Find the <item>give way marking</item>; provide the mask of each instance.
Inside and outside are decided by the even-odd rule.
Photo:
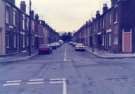
[[[25,83],[25,84],[30,85],[38,85],[45,84],[45,82],[49,82],[51,84],[62,84],[62,94],[67,94],[67,79],[65,78],[54,78],[56,79],[51,79],[47,80],[43,79],[33,79],[29,80],[26,82]],[[14,80],[10,81],[6,81],[5,85],[4,83],[3,86],[3,87],[16,86],[20,86],[23,81],[21,80]]]

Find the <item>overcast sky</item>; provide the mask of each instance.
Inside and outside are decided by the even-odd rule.
[[[95,15],[96,10],[100,10],[103,4],[107,2],[110,6],[110,0],[32,0],[32,7],[35,11],[35,12],[39,14],[40,18],[43,19],[51,26],[57,31],[60,32],[70,31],[74,31],[76,30],[88,20],[93,16]],[[21,0],[16,0],[16,4],[19,6]],[[30,0],[25,0],[27,4],[27,9],[28,7],[28,1]]]

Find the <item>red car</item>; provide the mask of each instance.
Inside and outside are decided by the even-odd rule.
[[[52,48],[50,47],[46,44],[41,44],[39,47],[38,53],[40,54],[38,55],[45,54],[51,54],[52,52]]]

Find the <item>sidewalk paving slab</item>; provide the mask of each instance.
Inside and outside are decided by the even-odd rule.
[[[26,55],[18,55],[10,56],[0,57],[0,63],[14,62],[23,61],[31,58],[37,55],[39,53],[36,52],[34,53],[30,56]]]
[[[135,53],[123,54],[125,53],[110,53],[106,51],[101,51],[94,49],[94,51],[92,51],[92,48],[86,47],[86,50],[92,54],[100,58],[110,59],[114,59],[127,58],[135,58]]]

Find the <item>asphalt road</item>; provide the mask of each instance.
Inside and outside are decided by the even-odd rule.
[[[0,64],[0,94],[134,94],[135,92],[135,59],[104,59],[98,58],[95,56],[86,51],[84,52],[76,52],[73,47],[67,44],[64,44],[64,45],[56,50],[53,51],[53,54],[49,55],[44,55],[36,56],[28,60],[21,62],[8,63]]]

